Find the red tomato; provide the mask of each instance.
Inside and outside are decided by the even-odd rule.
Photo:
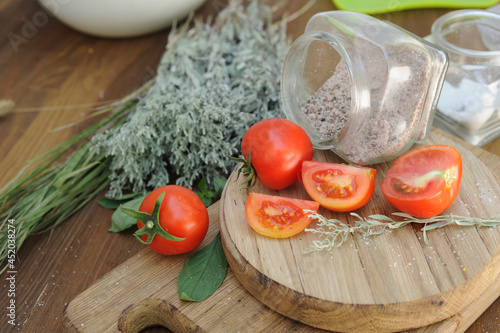
[[[381,183],[381,189],[383,194],[394,207],[401,211],[419,218],[427,218],[435,216],[441,213],[453,203],[459,192],[462,174],[462,159],[460,153],[453,147],[445,145],[429,145],[409,151],[398,158],[389,170],[386,177]]]
[[[323,207],[330,210],[338,212],[346,212],[353,211],[363,206],[369,201],[373,194],[375,185],[376,171],[374,168],[314,161],[305,161],[302,165],[302,169],[301,176],[304,187],[312,199],[316,201]]]
[[[288,198],[255,193],[251,193],[246,201],[245,212],[247,220],[252,228],[257,232],[265,236],[276,238],[286,238],[294,235],[304,230],[310,223],[312,219],[302,210],[308,210],[317,211],[319,207],[318,203],[312,201]]]
[[[250,161],[256,171],[259,181],[265,186],[271,189],[283,189],[292,185],[297,181],[302,162],[305,160],[311,160],[313,156],[313,146],[306,132],[298,125],[288,120],[279,118],[272,118],[263,120],[251,126],[243,136],[241,145],[242,153],[246,158],[250,150]]]
[[[168,185],[156,189],[146,196],[140,206],[139,211],[148,213],[152,213],[154,207],[157,199],[164,192],[164,197],[159,212],[159,222],[161,226],[168,234],[185,239],[181,241],[168,240],[156,233],[152,241],[148,246],[157,253],[169,255],[185,253],[190,251],[197,247],[203,240],[207,232],[209,224],[209,218],[207,209],[197,194],[189,189],[182,186],[174,185]],[[145,224],[137,220],[138,229],[142,228]],[[142,235],[142,239],[146,241],[148,235]]]

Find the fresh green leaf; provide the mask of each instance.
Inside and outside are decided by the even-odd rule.
[[[113,214],[111,218],[111,228],[108,230],[111,232],[120,232],[129,228],[137,224],[137,220],[131,217],[124,213],[121,209],[117,209]],[[138,198],[128,201],[121,206],[129,209],[138,210],[141,204],[145,197],[144,195]]]
[[[131,193],[115,198],[106,198],[106,197],[99,200],[98,199],[98,204],[105,208],[114,210],[118,208],[119,208],[119,206],[127,202],[140,197],[143,198],[145,194],[141,193]]]
[[[204,177],[198,184],[198,188],[195,192],[200,198],[202,200],[206,207],[208,207],[214,202],[220,199],[223,190],[226,183],[226,179],[217,177],[213,179],[213,187],[212,189],[208,187],[208,182]]]
[[[208,191],[208,183],[206,179],[207,178],[203,178],[198,184],[198,189],[203,193]]]
[[[216,200],[220,199],[222,193],[224,188],[227,181],[227,179],[223,178],[214,178],[214,187],[216,194]]]
[[[197,184],[198,190],[195,190],[195,192],[200,198],[203,202],[206,207],[210,206],[212,202],[212,196],[214,195],[213,191],[208,190],[208,186],[206,178],[204,178]]]
[[[178,278],[178,291],[180,299],[188,301],[201,301],[215,292],[222,283],[226,276],[228,264],[222,248],[220,233],[211,242],[211,243],[201,250],[190,256],[187,260],[184,267],[181,271]]]

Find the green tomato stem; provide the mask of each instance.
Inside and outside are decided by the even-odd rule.
[[[236,180],[238,180],[241,174],[242,174],[248,177],[245,180],[241,185],[245,188],[249,188],[256,184],[257,176],[255,169],[251,163],[251,156],[250,147],[246,158],[236,158],[228,155],[227,157],[231,160],[236,162],[243,163],[243,164],[238,170]]]
[[[171,235],[165,230],[161,226],[159,222],[159,213],[162,201],[163,201],[165,193],[163,192],[158,198],[151,214],[132,209],[126,207],[120,206],[120,208],[124,213],[132,218],[136,219],[144,224],[144,226],[135,232],[134,235],[141,243],[146,244],[151,244],[156,234],[168,240],[175,241],[181,241],[186,238],[181,238]],[[141,235],[148,235],[146,242],[142,239]]]

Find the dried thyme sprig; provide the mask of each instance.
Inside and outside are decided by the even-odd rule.
[[[313,241],[312,246],[306,250],[306,253],[323,250],[330,250],[334,247],[340,247],[347,239],[348,235],[358,232],[364,237],[382,234],[387,229],[397,229],[412,223],[424,224],[422,228],[424,242],[428,244],[427,232],[436,229],[451,225],[486,227],[496,227],[500,225],[500,215],[496,215],[489,218],[480,218],[450,215],[431,217],[433,218],[420,219],[404,213],[396,212],[391,214],[403,218],[401,221],[397,221],[387,216],[378,214],[362,217],[355,213],[351,213],[356,219],[354,226],[345,223],[337,219],[328,219],[314,211],[307,211],[312,218],[318,221],[316,229],[305,228],[305,231],[321,235],[321,239]]]

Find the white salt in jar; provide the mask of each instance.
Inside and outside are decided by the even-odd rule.
[[[500,14],[483,10],[458,10],[446,14],[437,19],[432,26],[432,35],[428,38],[444,49],[449,54],[450,62],[442,92],[438,103],[436,117],[433,124],[458,136],[475,145],[480,146],[494,139],[500,135]]]
[[[407,151],[414,143],[426,140],[430,130],[448,61],[446,53],[428,42],[392,24],[361,13],[342,11],[318,13],[309,20],[304,34],[293,43],[284,62],[281,82],[282,102],[286,117],[298,124],[308,133],[315,148],[332,150],[349,163],[364,165],[388,161]]]

